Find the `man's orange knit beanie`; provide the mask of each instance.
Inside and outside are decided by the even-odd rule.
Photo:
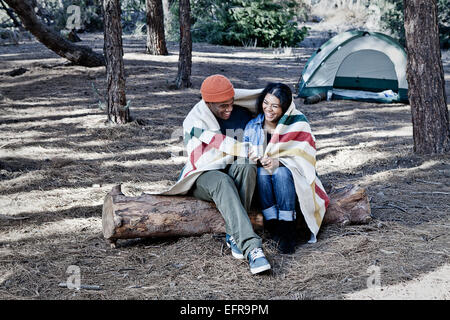
[[[235,93],[233,86],[229,79],[224,76],[219,74],[215,74],[208,77],[204,80],[201,86],[200,90],[202,97],[205,102],[224,102],[229,100],[233,98]]]

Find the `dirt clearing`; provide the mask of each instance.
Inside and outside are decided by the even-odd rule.
[[[195,43],[193,47],[192,89],[176,91],[168,89],[177,72],[178,45],[169,42],[169,56],[157,57],[144,54],[145,37],[124,36],[124,44],[127,94],[133,115],[146,121],[144,126],[133,123],[116,127],[105,124],[106,116],[99,106],[99,98],[93,87],[103,96],[106,77],[104,68],[87,68],[70,65],[34,40],[0,48],[0,299],[345,299],[355,297],[367,299],[389,297],[416,297],[417,280],[433,292],[423,298],[448,300],[450,179],[450,155],[425,157],[413,154],[411,114],[409,105],[330,101],[308,106],[296,98],[297,106],[308,118],[317,141],[319,174],[322,180],[338,187],[353,183],[366,188],[370,197],[374,221],[367,225],[323,226],[316,244],[299,243],[294,255],[279,255],[266,239],[263,244],[274,271],[269,275],[251,276],[246,262],[235,261],[224,244],[223,234],[184,238],[121,240],[117,249],[110,249],[102,237],[101,214],[103,199],[113,186],[120,183],[125,194],[132,195],[161,190],[174,183],[185,161],[183,157],[172,157],[171,152],[179,146],[178,135],[184,118],[200,97],[199,90],[202,80],[210,74],[221,73],[229,77],[237,88],[262,88],[270,81],[285,82],[293,89],[307,60],[315,48],[295,48],[291,50],[227,47]],[[99,285],[102,290],[72,290],[57,286],[68,279],[67,268],[73,265],[80,268],[82,285]],[[101,52],[103,45],[103,34],[82,34],[83,43]],[[378,267],[381,290],[373,293],[365,291],[373,266]],[[447,93],[450,94],[450,55],[443,52]],[[21,75],[11,76],[6,73],[21,67],[27,70]],[[439,273],[436,281],[427,280],[427,273]],[[397,295],[387,288],[400,288]]]

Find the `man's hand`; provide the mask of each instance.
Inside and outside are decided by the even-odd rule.
[[[260,161],[264,169],[266,169],[271,175],[280,165],[280,163],[278,159],[274,158],[266,157],[264,157],[260,159]]]
[[[255,154],[255,153],[253,149],[250,149],[249,153],[248,154],[249,159],[253,162],[255,163],[259,160],[261,159]]]

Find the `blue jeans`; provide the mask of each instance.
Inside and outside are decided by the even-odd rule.
[[[264,217],[267,220],[275,219],[287,221],[295,221],[295,209],[296,193],[292,174],[287,167],[278,167],[271,176],[263,167],[257,167],[257,187]]]

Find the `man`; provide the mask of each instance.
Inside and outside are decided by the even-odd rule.
[[[256,181],[256,165],[247,161],[248,150],[242,142],[243,132],[248,121],[252,118],[250,112],[242,107],[234,105],[235,91],[229,79],[222,75],[213,75],[206,78],[201,86],[202,101],[196,104],[187,116],[183,124],[188,161],[183,169],[177,184],[164,194],[177,194],[190,192],[198,199],[214,202],[225,220],[227,246],[231,248],[232,256],[238,259],[248,259],[251,273],[256,274],[270,269],[271,267],[262,250],[262,240],[254,231],[247,212],[250,208]],[[247,95],[255,94],[250,90],[241,90]]]

